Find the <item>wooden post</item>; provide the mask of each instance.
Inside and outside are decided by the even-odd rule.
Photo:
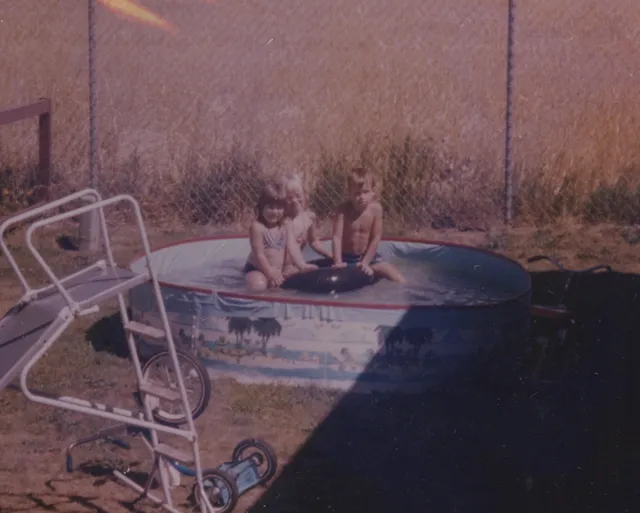
[[[39,119],[38,131],[39,151],[39,160],[36,181],[36,189],[34,192],[36,202],[42,202],[50,200],[51,171],[52,151],[52,116],[51,112],[52,108],[52,101],[48,98],[41,98],[38,102],[11,109],[0,111],[0,125],[9,124],[33,117],[37,116]]]
[[[37,178],[38,186],[35,193],[35,199],[37,202],[50,200],[51,169],[52,151],[52,111],[51,100],[42,97],[40,101],[45,102],[46,107],[46,111],[39,115],[38,137],[39,141],[39,157]]]

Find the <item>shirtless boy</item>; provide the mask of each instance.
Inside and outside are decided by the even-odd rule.
[[[363,270],[366,274],[388,279],[400,283],[405,283],[405,279],[396,267],[387,262],[383,261],[377,250],[382,236],[383,226],[383,210],[381,204],[375,199],[376,193],[376,183],[375,178],[369,170],[362,168],[353,168],[348,179],[348,200],[339,206],[333,229],[333,253],[334,267],[345,267],[349,265],[354,265]]]

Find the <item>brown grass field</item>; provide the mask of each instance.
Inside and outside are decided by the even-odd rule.
[[[344,167],[358,160],[374,167],[384,176],[388,234],[415,233],[492,249],[521,261],[537,253],[552,254],[575,268],[606,261],[617,271],[610,277],[585,278],[568,299],[580,331],[541,360],[534,344],[524,343],[505,367],[505,376],[483,375],[469,388],[433,392],[416,400],[345,397],[326,392],[216,383],[210,407],[197,422],[206,465],[214,466],[225,460],[236,442],[246,436],[262,436],[275,446],[283,470],[270,488],[245,495],[236,511],[289,513],[395,511],[411,513],[568,513],[621,513],[637,510],[640,451],[638,413],[638,252],[640,208],[640,97],[637,91],[640,3],[622,0],[607,4],[593,0],[543,0],[517,6],[515,44],[514,135],[517,226],[507,231],[498,230],[503,182],[506,1],[389,0],[256,2],[247,0],[142,0],[174,25],[172,34],[123,19],[100,7],[97,14],[98,115],[101,167],[99,187],[105,195],[130,191],[141,201],[150,224],[151,245],[238,227],[250,209],[257,176],[295,167],[306,172],[313,206],[324,218],[339,199]],[[88,183],[88,113],[86,4],[61,0],[0,0],[0,111],[48,96],[54,100],[54,196],[66,193]],[[135,495],[109,479],[107,468],[124,468],[144,456],[144,451],[95,446],[77,450],[76,460],[87,465],[71,475],[64,471],[64,447],[102,423],[28,402],[15,387],[0,393],[0,512],[113,513],[156,511],[146,503],[126,505]],[[94,318],[78,322],[35,369],[33,386],[122,404],[130,401],[135,383],[127,361],[113,353],[119,334],[112,304]],[[37,152],[35,121],[0,127],[0,217],[25,205]],[[59,273],[70,273],[88,262],[88,254],[63,252],[49,239],[41,241],[44,254]],[[5,258],[0,258],[0,312],[5,312],[22,294]],[[114,241],[122,264],[140,251],[129,229],[118,224]],[[563,275],[532,272],[535,298],[562,285]],[[25,234],[18,230],[9,241],[31,277],[43,279],[21,245]],[[534,340],[555,337],[557,326],[533,323]],[[193,481],[185,477],[177,496],[182,504]],[[70,223],[51,235],[75,235],[78,228]],[[542,362],[542,380],[531,379],[536,361]],[[421,469],[417,475],[402,467],[408,460]],[[375,435],[375,445],[358,444]],[[133,470],[149,468],[145,460]]]
[[[260,172],[271,173],[294,167],[303,170],[317,190],[318,203],[333,206],[339,194],[328,175],[344,161],[364,160],[386,176],[386,188],[402,198],[385,200],[390,214],[401,225],[489,226],[500,217],[503,169],[507,0],[461,1],[376,0],[349,4],[329,0],[317,6],[294,0],[268,4],[250,1],[146,0],[141,4],[165,17],[175,29],[169,32],[118,17],[103,7],[98,8],[97,39],[98,121],[102,167],[100,186],[104,192],[133,191],[148,199],[150,211],[184,215],[215,223],[237,217],[251,199],[241,194]],[[594,0],[546,0],[516,7],[514,91],[514,140],[517,214],[522,222],[552,220],[568,216],[598,221],[635,222],[637,213],[639,99],[637,91],[640,5],[629,0],[619,0],[607,7]],[[88,182],[88,76],[86,4],[56,0],[2,0],[0,109],[51,96],[55,105],[56,191],[65,191]],[[32,164],[36,151],[33,123],[25,122],[0,129],[0,161],[4,168]],[[244,170],[232,179],[220,179],[221,161]],[[211,198],[232,214],[224,216],[203,212]],[[408,149],[401,144],[408,136],[412,142]],[[257,163],[241,166],[256,155]],[[12,185],[22,186],[14,173]]]

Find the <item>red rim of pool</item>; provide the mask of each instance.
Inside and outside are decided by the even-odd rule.
[[[440,309],[484,309],[500,307],[512,302],[518,302],[530,294],[531,290],[531,279],[527,270],[517,261],[499,253],[483,248],[479,248],[459,243],[407,237],[386,237],[381,240],[388,242],[411,243],[458,248],[483,253],[517,266],[527,277],[528,283],[525,291],[510,298],[498,302],[479,305],[415,305],[408,303],[398,303],[390,304],[343,301],[335,299],[311,299],[296,297],[271,296],[245,292],[218,291],[212,288],[195,287],[158,279],[159,286],[205,294],[216,294],[222,297],[288,304],[318,305],[334,307],[358,308],[375,310]],[[160,246],[151,250],[151,255],[160,251],[177,246],[220,240],[237,239],[246,239],[247,235],[232,234],[191,238]],[[141,253],[130,262],[130,266],[146,257]],[[321,240],[329,240],[327,237]]]

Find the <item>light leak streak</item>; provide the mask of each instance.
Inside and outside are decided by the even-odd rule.
[[[127,17],[154,27],[162,29],[168,32],[175,32],[175,27],[162,17],[130,0],[97,0],[114,13]]]

